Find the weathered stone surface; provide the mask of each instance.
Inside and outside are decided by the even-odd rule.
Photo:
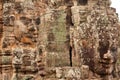
[[[109,80],[119,80],[120,76],[119,59],[117,61],[117,56],[120,56],[118,48],[119,46],[119,37],[120,23],[118,23],[118,16],[115,9],[110,7],[110,0],[0,0],[0,80],[102,80],[100,79]]]

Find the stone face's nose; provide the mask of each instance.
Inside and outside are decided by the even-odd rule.
[[[110,51],[108,51],[105,55],[104,53],[103,59],[109,63],[113,63],[114,61],[113,55],[112,55]]]
[[[104,54],[103,58],[106,59],[112,59],[112,55],[109,50],[106,54]]]

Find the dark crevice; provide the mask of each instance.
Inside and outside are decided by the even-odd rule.
[[[67,34],[67,39],[69,39],[68,43],[69,49],[69,55],[70,65],[72,68],[72,50],[73,50],[71,45],[70,44],[70,27],[75,25],[73,24],[72,20],[72,16],[71,7],[73,6],[69,5],[68,5],[66,9],[67,16],[66,17],[66,25],[67,25],[66,29],[68,33]]]
[[[66,9],[67,14],[66,18],[66,22],[67,26],[70,26],[68,27],[73,26],[74,26],[73,22],[72,21],[72,17],[71,6],[68,6]]]
[[[72,49],[71,45],[69,49],[70,61],[70,65],[72,68]]]

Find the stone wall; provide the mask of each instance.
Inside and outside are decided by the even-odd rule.
[[[117,57],[116,56],[118,52],[117,51],[119,41],[118,39],[119,35],[119,31],[118,16],[115,11],[115,9],[110,7],[110,0],[4,0],[0,0],[0,58],[0,80],[85,80],[98,80],[102,79],[106,80],[110,80],[114,78],[119,78],[119,69],[116,70],[116,61]]]
[[[2,13],[2,1],[0,1],[0,76],[2,79],[2,59],[1,52],[2,54],[2,50],[1,46],[2,48],[1,43],[3,42],[1,42],[3,34],[2,31],[3,33],[3,26]]]

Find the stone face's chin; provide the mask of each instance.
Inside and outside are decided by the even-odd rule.
[[[114,63],[110,61],[112,60],[106,61],[108,60],[99,60],[101,61],[96,61],[95,64],[95,68],[94,69],[97,74],[102,75],[107,75],[112,74],[112,73],[114,69]]]
[[[99,64],[102,66],[100,68],[100,65],[96,71],[97,74],[102,75],[107,75],[112,73],[113,69],[113,65],[108,65],[110,64],[107,65],[103,64]]]

